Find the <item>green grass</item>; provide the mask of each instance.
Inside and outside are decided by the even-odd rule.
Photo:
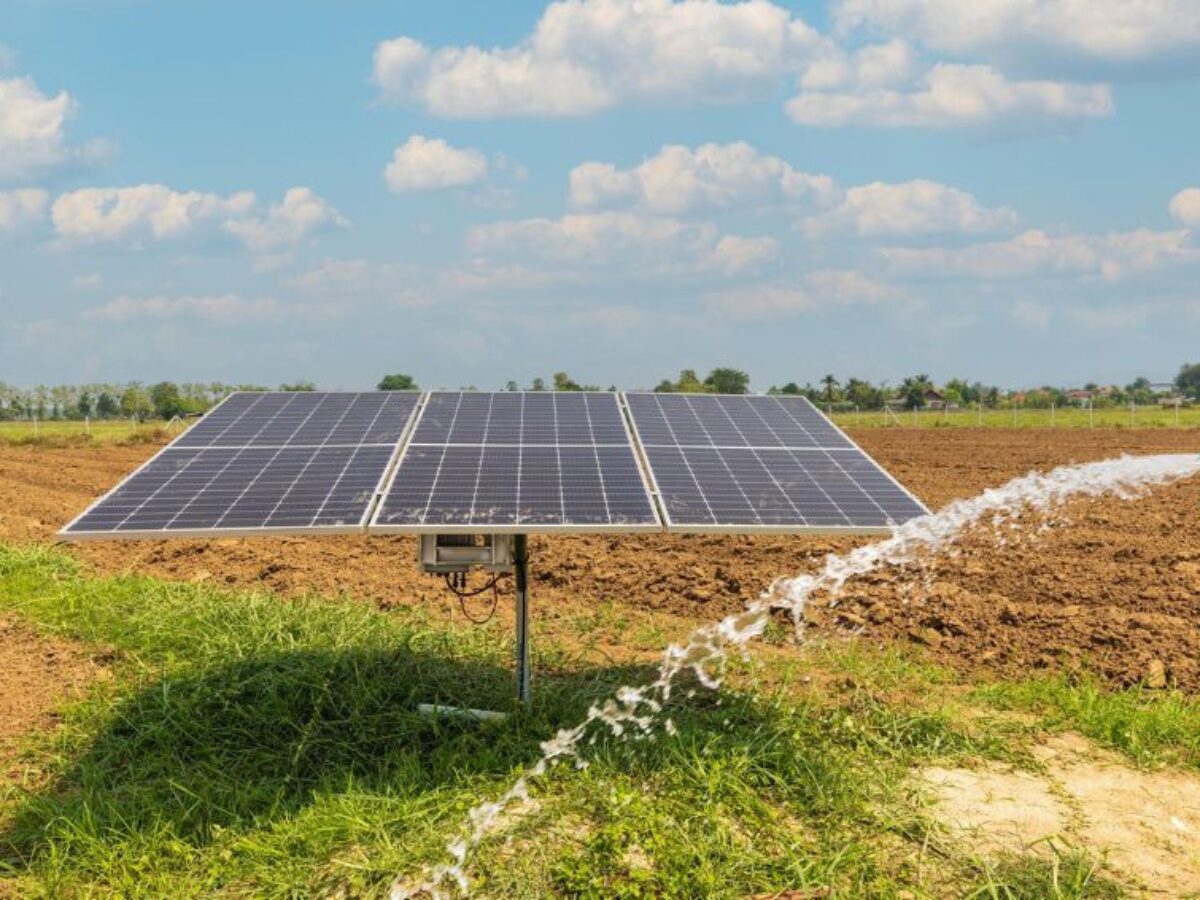
[[[114,675],[62,710],[58,729],[30,737],[22,748],[19,783],[0,782],[0,896],[59,897],[384,895],[393,877],[445,860],[444,847],[474,803],[499,795],[539,754],[540,740],[579,721],[590,703],[651,674],[644,666],[589,667],[553,639],[535,633],[536,705],[497,724],[470,725],[419,716],[418,701],[511,709],[510,635],[498,625],[463,630],[434,623],[419,607],[382,613],[367,605],[317,598],[296,601],[132,577],[96,578],[56,551],[0,546],[0,608],[53,635],[78,641],[110,666]],[[949,674],[904,654],[851,647],[790,654],[736,666],[729,689],[680,693],[668,711],[679,733],[640,743],[598,736],[583,770],[562,766],[535,786],[534,801],[473,856],[469,871],[482,897],[737,897],[788,890],[827,889],[843,897],[948,896],[1009,897],[1112,897],[1084,857],[1017,857],[996,865],[973,860],[941,840],[913,801],[907,781],[915,766],[977,758],[1020,759],[1029,735],[960,716],[964,688]],[[1162,753],[1193,740],[1200,714],[1187,705],[1153,734]],[[1055,706],[1063,727],[1086,726],[1088,705],[1065,684]],[[1015,689],[970,698],[996,708],[1033,705],[1034,698]],[[1128,701],[1129,730],[1168,714]],[[922,858],[931,843],[942,847],[937,866]],[[609,628],[614,611],[596,613]]]
[[[1110,692],[1092,680],[1045,679],[1013,683],[1000,683],[980,686],[973,692],[976,698],[996,709],[1029,712],[1038,717],[1040,727],[1054,731],[1075,731],[1102,745],[1121,752],[1140,765],[1175,764],[1200,770],[1200,701],[1176,691],[1153,691],[1136,688]]]
[[[174,436],[179,431],[168,431],[165,427],[166,423],[158,421],[146,421],[135,425],[128,420],[93,421],[86,424],[82,421],[60,420],[35,422],[28,421],[0,421],[0,444],[47,446],[135,443],[158,440]]]
[[[981,414],[973,408],[949,411],[934,410],[900,411],[893,414],[875,410],[856,412],[834,412],[832,418],[840,427],[880,427],[957,428],[965,427],[1006,428],[1200,428],[1200,405],[1181,408],[1177,417],[1174,409],[1165,409],[1158,406],[1141,406],[1131,412],[1129,408],[1096,409],[1090,416],[1088,410],[1079,408],[1045,409],[984,409]]]

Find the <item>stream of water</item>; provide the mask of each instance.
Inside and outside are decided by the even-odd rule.
[[[531,782],[547,774],[554,765],[570,761],[580,768],[586,765],[581,748],[605,729],[616,737],[648,737],[660,726],[668,735],[675,731],[670,719],[660,715],[682,676],[690,674],[705,688],[716,689],[721,685],[722,665],[732,650],[741,650],[764,630],[774,609],[787,609],[802,634],[805,607],[815,595],[833,604],[849,579],[881,568],[915,564],[943,551],[974,525],[1010,526],[1029,514],[1045,515],[1076,497],[1110,495],[1129,500],[1156,486],[1200,474],[1200,454],[1147,456],[1124,456],[1106,461],[1059,467],[1049,472],[1025,475],[970,499],[955,501],[938,512],[905,522],[889,537],[839,555],[829,555],[817,573],[781,578],[742,611],[693,631],[686,644],[668,646],[656,680],[639,686],[624,686],[604,702],[592,706],[581,723],[541,743],[542,757],[495,800],[481,803],[471,810],[465,829],[448,845],[449,860],[430,869],[416,882],[398,881],[390,892],[393,900],[423,895],[442,899],[455,889],[467,894],[470,885],[465,870],[470,854],[487,835],[500,827],[507,809],[528,798]]]

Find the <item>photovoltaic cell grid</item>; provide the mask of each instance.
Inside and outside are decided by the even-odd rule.
[[[671,530],[754,530],[821,531],[887,529],[928,511],[802,397],[629,394],[626,401]]]
[[[439,392],[430,394],[370,529],[374,531],[424,531],[471,530],[549,531],[564,528],[598,531],[662,528],[647,487],[616,394],[580,392],[511,393]]]
[[[238,393],[229,398],[63,530],[64,536],[135,536],[293,531],[361,531],[377,492],[417,406],[418,393],[295,393]]]

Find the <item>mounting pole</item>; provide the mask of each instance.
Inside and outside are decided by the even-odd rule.
[[[531,706],[531,685],[530,654],[528,630],[528,560],[526,535],[520,534],[513,537],[513,565],[515,581],[516,653],[516,676],[518,697],[522,705],[527,709]]]

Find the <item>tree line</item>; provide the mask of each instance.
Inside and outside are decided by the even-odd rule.
[[[1030,409],[1087,402],[1097,407],[1158,403],[1164,393],[1143,376],[1124,386],[1089,383],[1079,388],[1049,386],[1017,391],[956,377],[938,386],[927,374],[910,375],[894,385],[853,377],[842,379],[828,373],[815,384],[791,382],[767,388],[767,393],[804,396],[821,405],[835,409],[856,408],[870,410],[897,404],[907,409],[922,408],[934,402],[951,406],[1005,408],[1017,404]],[[203,413],[234,390],[266,391],[262,385],[163,381],[151,384],[136,381],[123,383],[95,383],[22,388],[0,382],[0,419],[100,419],[123,418],[168,420]],[[744,394],[751,391],[751,376],[743,370],[719,366],[702,378],[695,369],[683,369],[675,379],[663,379],[654,388],[655,392]],[[507,381],[503,390],[560,391],[602,391],[599,385],[576,382],[567,372],[557,372],[548,381],[538,376],[524,389],[515,381]],[[1182,365],[1172,385],[1178,396],[1200,401],[1200,363]],[[419,385],[412,375],[397,373],[384,376],[376,387],[380,390],[419,390]],[[299,381],[278,385],[278,391],[316,391],[315,382]]]

